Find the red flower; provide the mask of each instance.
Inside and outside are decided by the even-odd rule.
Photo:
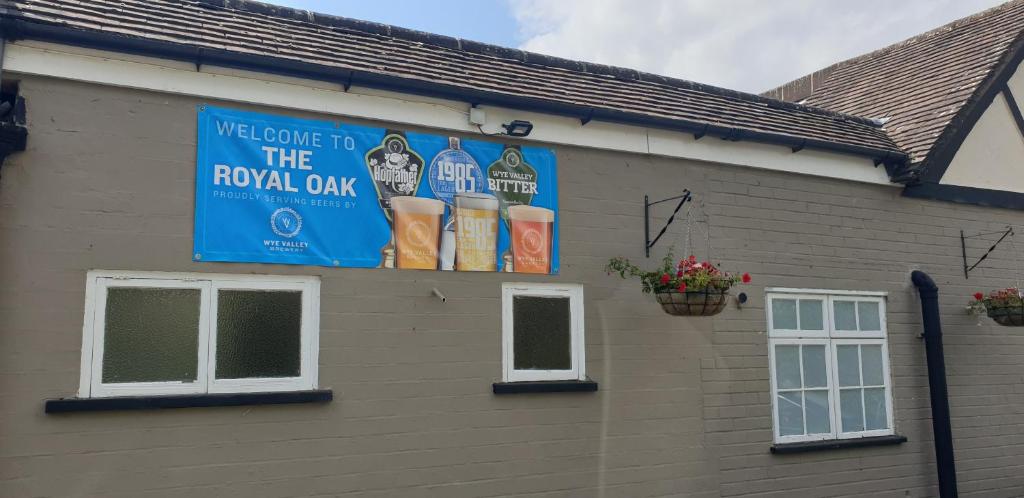
[[[692,264],[696,263],[697,261],[696,257],[693,255],[692,254],[689,258],[689,262]]]
[[[666,273],[661,276],[660,280],[661,284],[668,284],[671,279],[670,275]]]
[[[680,282],[678,289],[679,292],[685,292],[687,287],[686,283],[684,282]]]
[[[746,283],[750,283],[752,279],[749,273],[744,273],[741,278],[743,283],[746,284]]]
[[[975,300],[980,301],[983,299],[984,295],[984,294],[980,292],[976,292],[974,295]]]
[[[679,271],[678,271],[676,276],[678,277],[682,277],[684,274],[685,273],[681,270]]]

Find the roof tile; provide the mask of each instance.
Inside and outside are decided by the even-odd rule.
[[[879,126],[860,118],[629,69],[569,60],[379,24],[343,18],[245,0],[92,0],[86,3],[73,0],[0,0],[0,6],[10,7],[1,17],[37,24],[59,25],[72,30],[115,33],[124,37],[169,42],[184,46],[266,56],[327,67],[448,85],[457,88],[601,109],[648,117],[762,132],[799,139],[811,139],[903,155],[900,149]]]

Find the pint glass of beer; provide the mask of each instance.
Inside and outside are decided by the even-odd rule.
[[[554,218],[554,210],[524,205],[517,205],[508,207],[508,217],[510,226],[514,273],[537,273],[546,274],[550,273],[551,264],[552,234]]]
[[[461,271],[497,271],[497,237],[499,204],[497,198],[492,195],[480,193],[461,193],[454,196],[456,229],[456,270]]]
[[[445,205],[442,201],[411,196],[395,196],[390,199],[393,213],[393,233],[396,249],[398,268],[421,269],[435,270],[438,268],[440,236]]]

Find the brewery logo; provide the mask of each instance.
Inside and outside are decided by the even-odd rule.
[[[514,205],[530,205],[534,196],[537,192],[537,174],[535,169],[524,161],[521,151],[515,146],[507,146],[499,158],[488,167],[487,174],[488,188],[499,199],[502,219],[508,220],[508,207]]]
[[[480,167],[474,158],[460,147],[459,138],[449,137],[449,148],[438,153],[432,160],[429,170],[429,184],[436,198],[452,206],[455,194],[474,192],[481,192],[485,190],[483,174]]]
[[[302,218],[295,210],[286,207],[275,210],[270,217],[270,226],[272,230],[276,235],[287,238],[293,237],[299,234],[302,226]]]
[[[522,249],[527,253],[533,255],[541,253],[545,249],[544,238],[538,230],[534,229],[528,229],[523,231],[521,238]]]
[[[428,246],[430,243],[431,234],[429,228],[426,223],[419,221],[411,221],[408,225],[405,231],[405,238],[409,245],[415,247],[421,247]]]
[[[424,169],[424,159],[417,153],[411,149],[405,136],[400,132],[388,131],[382,139],[381,144],[367,152],[365,160],[369,172],[377,191],[380,204],[388,219],[391,220],[390,199],[395,196],[415,195]]]

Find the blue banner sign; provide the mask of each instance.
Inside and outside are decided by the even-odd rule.
[[[194,261],[206,261],[466,271],[494,271],[555,274],[559,269],[556,161],[552,150],[437,135],[255,113],[201,105],[198,114],[198,134]]]

